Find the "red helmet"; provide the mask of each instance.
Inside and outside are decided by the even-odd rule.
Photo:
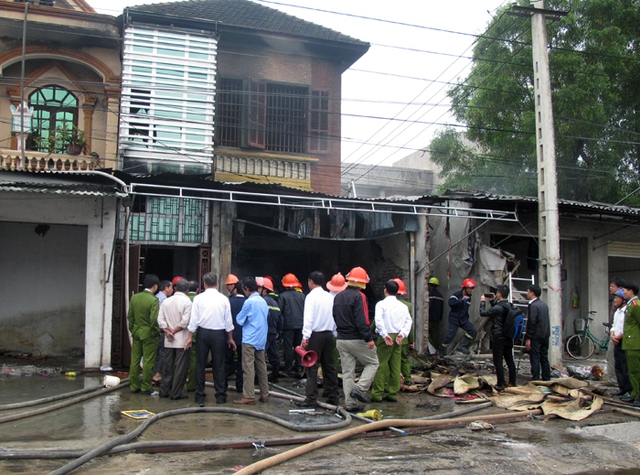
[[[391,279],[398,284],[399,288],[397,293],[400,295],[407,295],[406,287],[403,281],[399,278],[398,278]]]
[[[336,273],[326,285],[330,291],[339,292],[345,290],[347,286],[346,281],[344,277],[341,273]]]
[[[172,279],[172,285],[174,286],[176,285],[178,281],[182,280],[186,280],[184,278],[180,276],[177,276]]]
[[[235,284],[239,282],[239,280],[237,276],[233,274],[229,274],[226,280],[225,284],[227,285],[231,285]]]
[[[296,288],[294,287],[302,288],[302,284],[300,283],[295,275],[291,273],[288,273],[283,277],[282,282],[283,287],[290,288]]]
[[[475,288],[477,285],[475,281],[473,279],[468,278],[464,280],[463,281],[461,287],[464,288]]]
[[[369,283],[370,279],[366,271],[361,267],[355,267],[347,274],[346,279],[347,281],[363,283]]]
[[[262,286],[271,292],[274,292],[274,286],[272,281],[271,278],[267,277],[263,277],[262,280]]]

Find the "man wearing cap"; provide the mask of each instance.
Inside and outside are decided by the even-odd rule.
[[[212,368],[215,390],[216,401],[219,405],[227,402],[227,383],[225,371],[225,350],[227,346],[235,348],[235,343],[232,335],[233,325],[229,300],[217,290],[218,281],[216,273],[210,272],[203,276],[205,291],[197,295],[193,300],[191,318],[188,327],[189,334],[185,343],[185,349],[191,348],[193,335],[197,329],[196,354],[196,383],[195,402],[204,407],[205,391],[205,370],[210,353],[212,360]]]
[[[627,306],[622,287],[614,291],[613,305],[615,309],[613,317],[613,324],[610,331],[611,339],[614,344],[614,356],[615,372],[618,385],[618,391],[612,394],[618,396],[626,400],[631,398],[630,394],[633,388],[630,383],[627,365],[626,354],[622,349],[621,344],[623,336],[625,317]]]
[[[527,298],[530,300],[529,305],[526,333],[527,340],[524,346],[529,350],[532,378],[533,380],[537,380],[540,376],[540,369],[542,372],[542,380],[546,381],[550,381],[550,366],[548,355],[550,332],[550,327],[549,310],[547,304],[539,299],[541,292],[540,286],[534,285],[530,285],[527,290]]]
[[[622,348],[626,353],[628,373],[631,382],[632,390],[629,398],[621,398],[622,401],[631,403],[635,407],[640,407],[640,301],[637,296],[640,290],[637,283],[633,282],[625,282],[623,285],[623,294],[625,299],[627,299],[627,308],[623,330]]]
[[[305,299],[304,312],[304,321],[301,345],[304,349],[315,352],[319,360],[312,366],[307,368],[307,381],[305,389],[306,397],[305,402],[295,404],[300,407],[311,408],[317,407],[318,390],[317,379],[319,365],[321,364],[327,403],[338,406],[339,402],[339,383],[334,358],[336,326],[333,316],[333,297],[323,289],[325,278],[323,272],[315,271],[309,274],[308,285],[311,290]]]
[[[333,297],[338,293],[346,289],[347,287],[346,281],[344,277],[341,273],[336,273],[326,285],[330,295]]]
[[[365,403],[372,402],[365,394],[369,389],[375,376],[379,363],[373,338],[371,332],[366,297],[362,291],[370,280],[368,275],[362,267],[354,267],[346,278],[348,287],[334,297],[333,314],[337,329],[337,346],[340,356],[343,375],[343,389],[345,397],[345,406],[348,412],[358,412],[362,410],[363,406],[358,405],[358,401]],[[355,383],[355,369],[358,362],[364,367],[358,383]]]
[[[147,274],[144,279],[143,284],[144,290],[132,296],[130,300],[127,318],[129,330],[132,337],[130,376],[130,389],[132,393],[152,394],[152,372],[155,361],[159,335],[160,331],[157,320],[159,307],[158,299],[154,297],[159,285],[159,278],[153,274]],[[143,376],[141,381],[139,367],[141,359],[143,360]]]
[[[454,292],[449,298],[448,303],[450,310],[448,321],[448,329],[443,342],[440,348],[440,356],[444,357],[449,344],[453,341],[457,332],[458,328],[464,329],[465,333],[459,344],[458,351],[464,354],[470,354],[469,348],[473,342],[478,331],[470,321],[469,312],[473,290],[477,285],[473,279],[467,278],[462,281],[461,290]]]
[[[399,288],[398,283],[393,280],[385,282],[384,291],[384,299],[375,305],[375,317],[376,331],[379,336],[376,343],[379,366],[374,378],[371,393],[371,401],[381,401],[383,397],[385,388],[388,387],[388,393],[385,398],[388,401],[396,403],[400,385],[401,349],[403,340],[408,337],[412,326],[412,319],[407,307],[396,298]]]
[[[160,307],[158,318],[158,324],[165,338],[164,347],[165,347],[164,364],[162,371],[163,375],[160,392],[160,397],[169,397],[173,400],[184,399],[188,397],[182,394],[186,379],[189,366],[190,350],[185,350],[184,346],[187,336],[186,329],[190,319],[192,303],[186,293],[189,288],[189,282],[184,279],[177,281],[175,294]]]
[[[287,375],[291,377],[301,377],[303,369],[300,357],[293,349],[300,344],[302,337],[304,303],[305,297],[302,291],[302,285],[294,274],[290,273],[284,276],[282,280],[282,285],[285,289],[280,293],[278,301],[284,320],[281,338],[283,342],[284,362],[284,370]]]
[[[428,280],[429,288],[429,339],[431,344],[435,349],[439,348],[440,336],[440,324],[443,317],[444,303],[444,299],[442,295],[438,290],[439,280],[437,277],[432,277]]]
[[[246,300],[245,296],[242,290],[242,286],[237,276],[233,274],[229,274],[225,282],[229,295],[229,300],[233,324],[233,339],[236,345],[236,349],[228,347],[226,351],[225,361],[226,375],[228,379],[235,374],[235,386],[238,393],[243,391],[244,374],[242,368],[242,326],[237,324],[237,316],[241,310]]]
[[[268,317],[268,331],[266,347],[266,355],[272,368],[272,372],[269,378],[272,383],[279,383],[279,374],[281,363],[277,343],[277,339],[282,330],[284,320],[278,304],[273,295],[275,295],[273,282],[270,277],[258,277],[256,280],[259,292],[267,304],[269,310]]]
[[[407,308],[412,319],[412,323],[411,330],[407,338],[403,338],[401,346],[401,374],[403,379],[403,383],[408,386],[412,385],[411,364],[408,354],[408,348],[415,349],[415,326],[413,323],[413,305],[408,299],[408,294],[404,282],[399,278],[391,279],[398,284],[399,288],[396,296],[398,301],[404,304]]]

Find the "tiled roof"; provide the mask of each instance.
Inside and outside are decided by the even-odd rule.
[[[220,22],[222,25],[307,38],[345,43],[364,46],[369,46],[367,43],[329,29],[248,0],[192,0],[190,1],[158,3],[159,4],[142,5],[131,7],[130,11],[143,12],[200,20]]]
[[[128,194],[122,183],[109,178],[109,173],[95,172],[66,172],[0,171],[0,192],[18,192],[100,197],[105,196],[126,197]]]

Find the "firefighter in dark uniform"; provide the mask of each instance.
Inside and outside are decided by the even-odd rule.
[[[470,354],[469,348],[477,334],[477,330],[470,321],[468,312],[471,302],[471,297],[474,289],[477,285],[473,279],[468,278],[462,281],[461,290],[454,292],[449,299],[448,303],[451,308],[448,319],[448,328],[445,339],[440,348],[440,356],[444,358],[448,346],[453,340],[459,327],[466,331],[459,345],[458,351],[464,354]]]

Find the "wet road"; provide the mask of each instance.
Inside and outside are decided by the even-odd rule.
[[[504,424],[491,431],[472,432],[464,427],[401,437],[396,435],[349,440],[303,456],[268,470],[264,473],[356,474],[411,473],[480,474],[614,472],[640,466],[640,439],[618,440],[606,431],[596,432],[591,427],[616,427],[608,424],[625,422],[631,424],[626,433],[640,433],[637,419],[604,411],[578,423],[558,420]],[[197,407],[190,392],[188,400],[175,401],[131,393],[125,388],[52,412],[0,425],[0,452],[10,453],[27,449],[91,449],[136,429],[142,422],[122,416],[121,411],[144,409],[157,413],[185,407]],[[71,473],[84,474],[172,474],[177,473],[200,474],[233,473],[239,468],[292,447],[276,447],[168,453],[143,453],[129,452],[95,459]],[[197,440],[222,442],[250,440],[259,444],[263,440],[311,435],[293,431],[268,421],[232,414],[206,414],[198,413],[167,418],[154,423],[136,440],[141,441],[164,441]],[[0,376],[0,404],[22,402],[77,390],[102,386],[102,374],[82,374],[78,368],[76,377],[54,376]],[[376,405],[388,418],[417,418],[459,409],[452,400],[434,398],[428,395],[401,393],[398,404],[382,403]],[[318,411],[320,415],[290,414],[288,410],[297,408],[288,400],[271,397],[268,403],[243,408],[270,414],[291,422],[303,424],[326,423],[338,419],[330,412]],[[0,460],[0,473],[42,474],[51,472],[66,464],[70,459],[46,460],[11,460]],[[283,380],[282,385],[302,393],[293,380]],[[0,417],[33,409],[25,408],[0,412]],[[238,408],[230,403],[238,394],[229,390],[229,402],[221,407]],[[504,414],[503,410],[491,408],[477,414]],[[441,405],[437,412],[425,407],[434,402]],[[213,388],[207,387],[208,401],[213,401]]]

